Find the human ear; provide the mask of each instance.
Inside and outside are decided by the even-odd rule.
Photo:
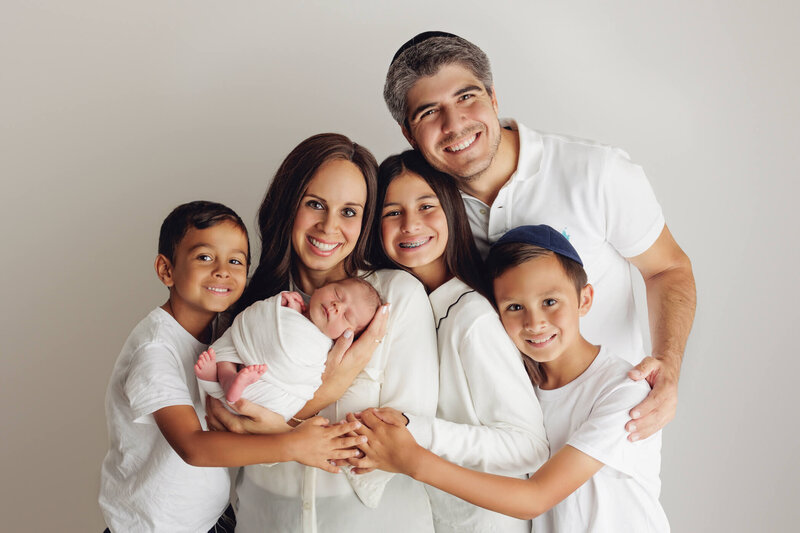
[[[592,305],[593,301],[593,289],[592,285],[587,283],[581,290],[579,297],[579,316],[582,317],[586,315],[589,311]]]
[[[166,287],[172,287],[174,283],[172,275],[173,273],[173,266],[168,258],[162,254],[157,255],[154,266],[158,277]]]
[[[495,88],[493,85],[490,90],[491,100],[492,106],[496,114],[498,114],[499,113],[499,109]]]
[[[409,143],[413,149],[417,149],[418,148],[417,144],[413,138],[405,125],[401,125],[401,130],[403,135]]]

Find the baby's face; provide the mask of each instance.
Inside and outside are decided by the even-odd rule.
[[[331,283],[316,290],[311,296],[309,304],[309,318],[328,338],[335,339],[342,335],[346,329],[352,329],[356,334],[364,329],[370,322],[376,310],[368,297],[369,289],[357,282],[345,281]]]

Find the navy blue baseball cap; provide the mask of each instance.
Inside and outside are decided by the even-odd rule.
[[[570,243],[566,237],[550,226],[542,224],[543,225],[528,225],[522,226],[512,229],[507,232],[497,241],[491,246],[493,247],[508,243],[521,243],[533,245],[553,252],[575,261],[583,267],[583,263],[575,249]]]

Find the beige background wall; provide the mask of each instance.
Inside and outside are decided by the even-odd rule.
[[[662,501],[675,531],[788,531],[799,521],[798,486],[797,350],[792,335],[797,322],[798,190],[800,19],[796,3],[707,1],[447,2],[154,2],[4,0],[0,6],[0,119],[1,239],[0,508],[4,531],[100,531],[103,526],[96,500],[100,464],[107,447],[103,405],[106,382],[123,340],[138,320],[166,297],[152,270],[159,222],[175,204],[194,199],[216,199],[236,209],[250,225],[272,172],[297,141],[320,131],[340,131],[371,148],[379,159],[407,146],[381,101],[382,80],[394,49],[416,32],[436,27],[461,34],[484,48],[492,59],[502,114],[544,130],[591,138],[624,147],[647,171],[675,235],[693,260],[699,291],[698,314],[684,366],[678,417],[664,434]]]

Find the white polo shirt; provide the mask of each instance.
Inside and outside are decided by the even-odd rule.
[[[593,142],[534,131],[512,120],[503,120],[500,125],[519,132],[520,150],[516,169],[491,206],[463,192],[462,195],[477,247],[485,259],[489,246],[509,230],[522,225],[547,224],[564,234],[579,253],[595,293],[593,308],[581,321],[581,333],[590,342],[603,345],[634,364],[640,362],[644,350],[641,332],[637,321],[633,290],[632,265],[625,259],[644,253],[658,238],[665,224],[661,208],[641,167],[631,162],[625,151]]]

